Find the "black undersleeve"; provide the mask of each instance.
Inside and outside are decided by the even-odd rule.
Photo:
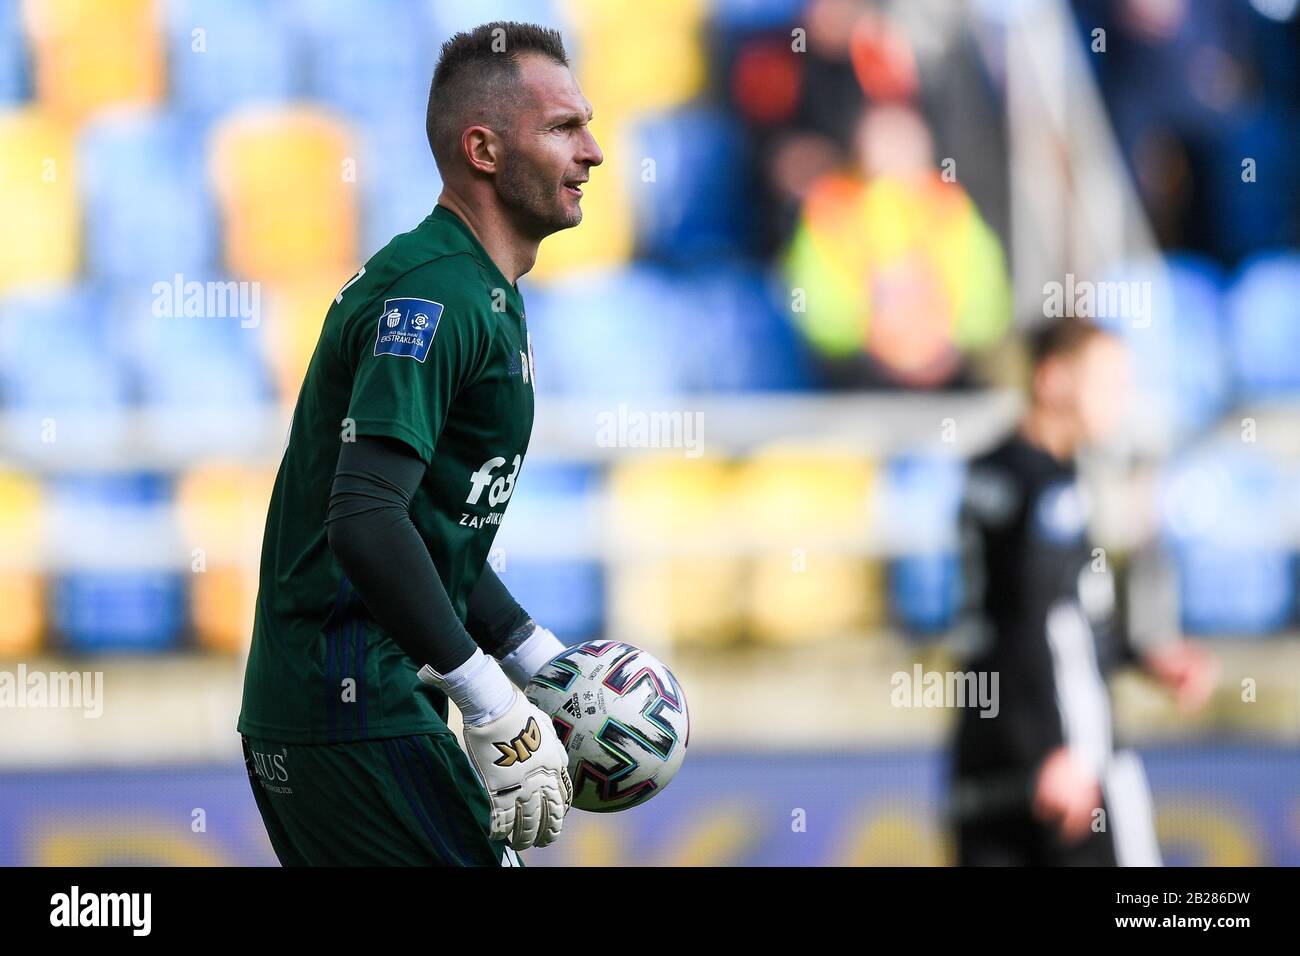
[[[427,664],[444,675],[469,660],[476,645],[457,616],[430,555],[409,514],[410,504],[427,467],[414,451],[400,442],[364,436],[342,446],[331,491],[326,522],[328,543],[343,570],[380,626],[419,665]]]

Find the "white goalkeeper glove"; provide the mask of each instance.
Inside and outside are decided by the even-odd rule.
[[[419,673],[420,681],[440,688],[462,713],[465,750],[491,801],[491,839],[505,839],[514,850],[546,846],[559,837],[564,817],[572,803],[573,790],[567,767],[567,754],[556,736],[551,719],[509,683],[496,660],[477,650],[466,663],[443,676],[426,665]]]
[[[523,689],[534,675],[553,658],[566,650],[566,646],[549,630],[530,621],[532,628],[525,638],[513,646],[507,653],[500,657],[501,666],[507,675],[516,686]]]

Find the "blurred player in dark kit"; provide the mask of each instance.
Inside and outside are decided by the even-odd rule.
[[[979,623],[966,670],[999,673],[1000,702],[995,717],[972,707],[959,710],[953,766],[952,809],[959,865],[1159,865],[1150,795],[1138,756],[1114,746],[1108,676],[1121,666],[1136,665],[1172,689],[1184,710],[1199,709],[1213,688],[1218,668],[1203,650],[1179,639],[1140,652],[1122,621],[1111,564],[1088,537],[1090,501],[1076,474],[1075,454],[1083,448],[1101,443],[1116,430],[1129,400],[1128,354],[1119,338],[1080,318],[1053,321],[1033,336],[1029,408],[1012,436],[971,464],[963,508],[963,546],[968,607]]]

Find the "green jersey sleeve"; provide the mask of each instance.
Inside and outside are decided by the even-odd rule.
[[[353,388],[348,413],[357,434],[393,438],[408,444],[428,466],[453,401],[482,368],[488,344],[472,303],[464,293],[464,280],[457,275],[455,266],[439,259],[405,274],[363,307],[344,343],[356,361]]]

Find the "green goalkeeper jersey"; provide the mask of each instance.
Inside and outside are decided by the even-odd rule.
[[[415,229],[393,239],[342,288],[329,309],[296,405],[287,446],[274,484],[264,536],[252,644],[247,665],[239,732],[285,743],[328,743],[445,731],[446,699],[416,678],[418,667],[377,624],[341,570],[327,543],[325,517],[341,443],[357,436],[384,436],[407,443],[429,466],[411,505],[411,515],[461,621],[519,476],[531,433],[534,410],[533,360],[522,300],[459,217],[440,205]]]

